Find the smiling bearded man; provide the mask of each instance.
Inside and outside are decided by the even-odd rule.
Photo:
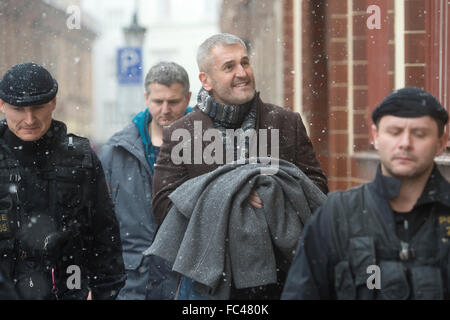
[[[252,148],[259,149],[259,157],[265,148],[265,155],[276,157],[274,150],[279,150],[279,158],[291,162],[304,173],[324,193],[328,193],[327,180],[318,162],[312,145],[302,121],[300,114],[284,108],[263,102],[255,88],[255,80],[246,44],[239,38],[230,34],[216,34],[205,40],[198,50],[197,61],[200,70],[199,78],[203,86],[198,95],[198,102],[193,112],[164,129],[160,156],[155,167],[153,198],[153,213],[158,222],[162,223],[173,204],[168,196],[179,186],[190,179],[212,171],[227,163],[238,160],[250,158]],[[172,141],[173,134],[178,130],[188,131],[189,138],[198,149],[205,150],[211,139],[205,139],[205,132],[212,129],[218,133],[217,138],[226,150],[231,145],[235,148],[231,152],[221,152],[227,159],[217,159],[217,153],[214,161],[200,157],[188,147],[182,154],[189,159],[180,164],[173,158],[172,151],[178,147],[178,141]],[[285,275],[284,271],[280,270],[278,278],[280,282],[259,288],[233,289],[230,299],[279,299]],[[241,135],[245,135],[250,131],[267,133],[267,136],[280,138],[255,145],[253,140],[241,139]],[[263,209],[263,202],[253,188],[248,198],[248,204],[257,209]],[[246,144],[238,145],[226,141],[236,138]],[[181,298],[197,299],[202,297],[193,295],[183,296],[183,285]],[[229,131],[239,132],[230,138]],[[193,129],[201,127],[200,133]],[[277,134],[271,133],[277,130]]]

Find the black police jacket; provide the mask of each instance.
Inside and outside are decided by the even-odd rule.
[[[368,184],[345,191],[332,192],[323,206],[317,210],[305,228],[283,290],[282,299],[446,299],[450,298],[449,292],[450,282],[450,185],[435,167],[422,193],[410,215],[418,217],[412,232],[406,235],[396,222],[398,214],[392,211],[388,200],[397,196],[402,183],[397,179],[383,176],[379,167],[375,180]]]
[[[113,205],[109,197],[101,163],[92,149],[87,139],[66,133],[66,126],[61,122],[52,119],[51,127],[42,138],[34,142],[23,142],[8,129],[5,120],[0,123],[0,271],[9,287],[13,287],[15,291],[11,298],[17,297],[21,299],[86,299],[90,289],[93,299],[114,299],[124,284],[125,277],[118,223],[115,217]]]

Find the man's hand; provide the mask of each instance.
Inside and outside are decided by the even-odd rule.
[[[261,209],[264,207],[263,204],[263,203],[259,197],[259,196],[255,190],[253,190],[250,195],[249,194],[248,200],[250,204],[251,205],[255,208]]]

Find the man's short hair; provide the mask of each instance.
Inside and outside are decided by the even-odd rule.
[[[219,33],[221,34],[216,34],[210,37],[203,42],[200,46],[197,52],[197,62],[200,72],[207,72],[209,68],[209,63],[210,53],[213,47],[218,46],[224,46],[233,45],[239,43],[244,47],[246,51],[248,50],[246,45],[244,41],[238,37],[234,35],[227,33]]]
[[[145,80],[145,89],[148,94],[150,94],[150,84],[156,83],[170,87],[172,84],[177,83],[181,84],[184,89],[185,96],[189,96],[190,88],[189,77],[186,71],[183,67],[176,63],[172,62],[163,62],[158,63],[152,67],[147,74]]]

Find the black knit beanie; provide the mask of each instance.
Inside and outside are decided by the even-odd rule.
[[[441,122],[445,125],[448,121],[448,113],[434,96],[425,90],[413,87],[407,87],[402,89],[394,91],[383,100],[375,109],[372,114],[372,119],[374,123],[377,123],[382,116],[387,115],[409,118],[415,118],[425,116],[429,116]]]
[[[45,68],[38,64],[31,62],[18,64],[8,70],[0,81],[0,99],[9,104],[15,106],[28,106],[45,104],[51,101],[56,95],[58,90],[58,86],[57,82]]]

